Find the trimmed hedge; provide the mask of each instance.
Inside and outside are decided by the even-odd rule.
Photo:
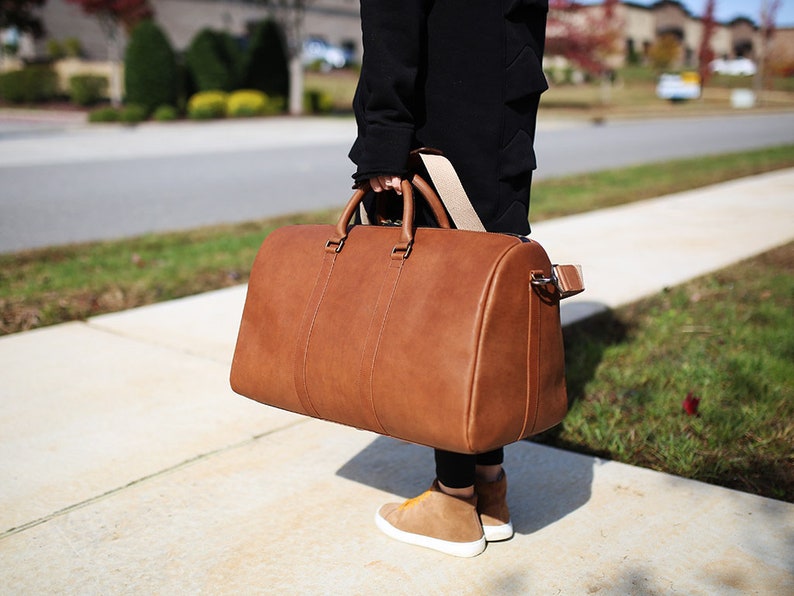
[[[194,95],[189,99],[187,107],[187,113],[189,118],[197,120],[203,120],[217,118],[221,118],[225,116],[228,96],[224,91],[215,90],[200,92]]]
[[[226,107],[226,114],[230,117],[247,117],[264,115],[268,108],[268,99],[267,95],[260,91],[254,90],[238,90],[228,96]]]
[[[144,121],[147,119],[149,112],[147,106],[136,104],[126,104],[121,110],[119,114],[119,121],[120,121],[126,124],[136,124]]]
[[[107,96],[109,83],[107,77],[95,75],[76,75],[69,78],[69,95],[72,102],[78,105],[85,106],[89,106],[97,103]]]
[[[162,105],[157,107],[152,116],[155,121],[161,122],[172,121],[178,119],[179,115],[178,110],[174,106],[168,105]]]
[[[0,74],[0,97],[12,103],[32,103],[49,101],[58,96],[58,77],[54,70],[48,66],[37,65],[18,70]]]
[[[149,19],[138,24],[132,32],[125,54],[125,72],[126,102],[144,107],[147,113],[151,113],[157,107],[164,104],[176,105],[178,75],[176,58],[170,43],[160,27]]]
[[[232,37],[225,33],[204,29],[194,38],[185,54],[185,61],[192,84],[193,89],[197,91],[208,91],[219,90],[228,92],[240,87],[242,82],[241,74],[243,62],[243,54]]]
[[[328,93],[317,89],[310,89],[305,91],[303,105],[306,112],[313,114],[323,114],[330,113],[333,109],[334,105],[332,96]]]
[[[104,107],[98,108],[89,113],[88,120],[92,123],[99,123],[118,122],[120,117],[119,111],[114,107]]]
[[[289,71],[285,40],[281,28],[271,19],[258,24],[253,31],[246,61],[245,78],[245,86],[251,89],[259,90],[272,97],[280,96],[289,97]]]

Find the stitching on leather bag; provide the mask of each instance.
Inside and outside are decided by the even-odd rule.
[[[390,311],[402,271],[403,265],[406,259],[401,259],[399,262],[398,270],[393,283],[392,288],[382,319],[370,366],[369,382],[370,390],[369,392],[370,396],[372,410],[378,425],[382,428],[384,433],[389,434],[383,426],[377,414],[377,410],[374,399],[374,391],[372,386],[374,378],[375,363],[377,359],[378,354],[386,323],[389,317]],[[394,268],[393,260],[389,267],[389,271]]]
[[[383,426],[378,416],[374,401],[373,382],[375,363],[388,314],[402,269],[405,259],[400,259],[397,273],[392,284],[392,288],[385,309],[379,308],[382,302],[382,298],[391,272],[395,267],[394,260],[390,259],[389,266],[383,278],[375,304],[368,328],[366,338],[361,356],[359,378],[359,395],[364,407],[371,411],[374,421],[382,434],[389,434]],[[370,351],[372,332],[376,323],[376,315],[383,310],[380,328],[373,347]],[[367,355],[372,350],[372,355],[369,361],[369,374],[367,374]]]
[[[295,352],[293,374],[297,395],[304,408],[312,415],[319,418],[320,415],[310,398],[306,381],[306,369],[308,357],[308,350],[313,330],[322,302],[327,290],[338,252],[326,253],[305,308],[301,324],[301,330],[307,326],[306,332],[299,334]],[[318,298],[314,300],[315,295],[323,277],[323,273],[327,268],[327,273],[323,286]],[[309,314],[312,310],[312,305],[314,311],[311,317],[311,321],[306,325]]]
[[[529,321],[527,343],[527,392],[524,422],[521,432],[517,440],[522,439],[528,432],[532,432],[536,426],[539,409],[540,359],[540,325],[541,321],[540,310],[540,297],[536,295],[537,289],[528,282],[528,307],[529,311],[528,316]],[[533,386],[533,376],[534,378],[534,413],[531,427],[528,426],[530,405],[533,400],[530,397],[530,391]],[[532,358],[530,367],[530,358]]]

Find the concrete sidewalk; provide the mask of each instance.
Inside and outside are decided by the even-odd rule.
[[[372,519],[379,504],[419,494],[433,479],[431,450],[264,407],[232,393],[226,380],[246,288],[240,287],[0,338],[0,585],[4,594],[271,594],[414,594],[424,592],[472,594],[794,594],[794,505],[524,442],[507,447],[511,507],[517,534],[510,542],[491,544],[478,558],[462,560],[392,541],[378,532]],[[595,310],[618,306],[794,239],[794,169],[616,208],[535,225],[533,233],[556,261],[583,263],[588,291],[564,305],[568,322]]]

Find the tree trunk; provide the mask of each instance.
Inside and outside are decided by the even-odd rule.
[[[290,78],[289,103],[289,113],[296,116],[303,114],[304,77],[303,67],[300,54],[290,56],[289,65]]]
[[[100,24],[106,33],[108,45],[108,58],[111,65],[109,88],[109,93],[112,107],[121,107],[123,96],[121,66],[121,53],[120,46],[121,42],[118,24],[110,18],[100,19]]]

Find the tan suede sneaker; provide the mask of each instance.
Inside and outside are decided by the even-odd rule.
[[[429,548],[451,555],[462,557],[472,557],[482,553],[487,545],[476,507],[477,501],[476,495],[469,500],[448,495],[440,491],[437,479],[428,491],[401,504],[393,503],[382,506],[377,513],[375,519],[377,527],[390,537],[403,542]]]
[[[507,503],[507,484],[506,475],[503,469],[499,478],[495,481],[491,482],[475,481],[475,491],[478,498],[477,511],[478,511],[486,540],[490,542],[506,540],[512,538],[514,532]]]

